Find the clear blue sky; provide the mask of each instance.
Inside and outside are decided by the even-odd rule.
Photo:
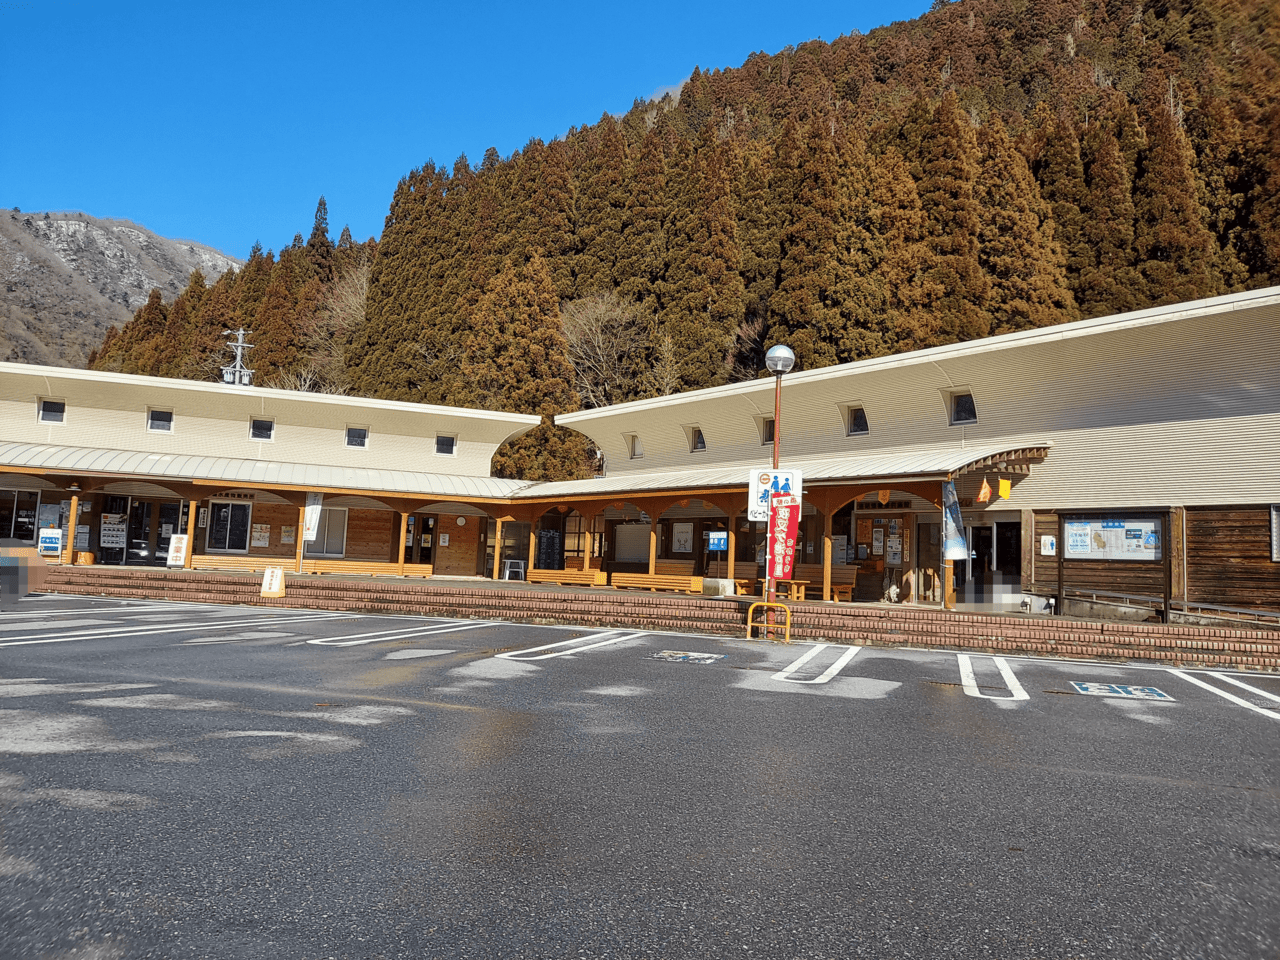
[[[694,69],[739,66],[750,54],[920,16],[929,0],[770,2],[715,0],[684,2],[378,2],[252,2],[0,0],[0,85],[6,103],[0,122],[0,209],[80,210],[93,216],[129,218],[166,237],[196,240],[243,259],[256,239],[276,250],[310,229],[318,196],[326,195],[333,238],[346,222],[358,240],[379,235],[397,179],[429,159],[449,164],[463,151],[476,163],[492,145],[505,157],[535,136],[549,140],[681,82]]]

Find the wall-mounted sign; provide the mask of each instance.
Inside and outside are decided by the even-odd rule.
[[[283,525],[281,529],[281,545],[294,545],[296,542],[296,525]]]
[[[1055,556],[1057,552],[1057,540],[1056,536],[1050,535],[1042,535],[1040,539],[1040,552],[1042,556]]]
[[[450,534],[446,533],[439,533],[439,544],[442,548],[449,546],[450,538]]]
[[[270,538],[271,528],[270,524],[254,523],[252,527],[251,547],[270,547]]]
[[[717,531],[708,533],[708,549],[711,551],[726,551],[728,548],[728,536],[727,531]]]
[[[1158,561],[1162,559],[1162,537],[1163,523],[1159,518],[1114,516],[1110,517],[1071,518],[1065,521],[1065,558],[1113,561]]]

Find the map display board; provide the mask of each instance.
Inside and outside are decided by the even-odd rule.
[[[1122,517],[1097,517],[1068,519],[1065,523],[1065,541],[1064,558],[1071,559],[1118,561],[1140,561],[1153,562],[1162,560],[1163,521],[1153,517],[1127,518]]]

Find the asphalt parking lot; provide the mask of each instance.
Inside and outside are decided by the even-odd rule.
[[[1280,676],[816,644],[789,645],[647,632],[67,597],[31,597],[0,617],[0,958],[766,957],[1273,958],[1280,956]]]

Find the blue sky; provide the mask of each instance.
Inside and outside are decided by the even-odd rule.
[[[286,2],[0,1],[0,82],[6,106],[0,124],[0,208],[79,210],[94,216],[129,218],[166,237],[196,240],[243,259],[256,239],[277,250],[299,232],[308,235],[319,195],[326,195],[333,237],[348,223],[357,240],[379,235],[397,179],[429,159],[450,164],[461,152],[477,163],[490,145],[506,156],[535,136],[548,140],[680,82],[697,66],[707,69],[740,65],[749,54],[916,17],[929,7],[927,0],[784,2],[514,3]]]

